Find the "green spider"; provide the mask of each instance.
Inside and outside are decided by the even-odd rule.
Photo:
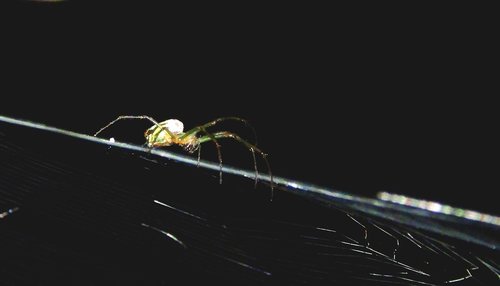
[[[169,119],[159,123],[150,116],[140,115],[136,116],[120,116],[102,128],[93,135],[96,136],[104,130],[120,120],[125,119],[145,119],[150,121],[155,124],[145,131],[146,145],[151,148],[158,147],[165,147],[173,145],[181,146],[185,150],[192,153],[198,149],[198,163],[200,162],[201,150],[201,144],[210,141],[214,142],[217,149],[220,169],[219,172],[219,181],[222,185],[222,163],[221,146],[217,140],[228,138],[233,139],[242,144],[252,153],[254,163],[255,175],[255,184],[257,184],[258,178],[258,170],[255,156],[255,152],[260,153],[266,164],[270,178],[271,194],[272,201],[274,187],[272,174],[269,162],[266,157],[267,155],[254,145],[246,141],[236,134],[228,131],[221,131],[213,133],[208,132],[207,128],[215,125],[220,122],[228,120],[233,120],[242,122],[248,124],[247,120],[237,117],[226,117],[218,118],[205,124],[193,128],[185,132],[183,123],[176,119]],[[201,136],[197,135],[200,133],[204,134]]]

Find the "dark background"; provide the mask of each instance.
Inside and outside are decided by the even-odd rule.
[[[296,6],[200,7],[151,7],[135,4],[92,6],[69,2],[55,5],[25,2],[12,10],[5,10],[9,17],[3,17],[1,106],[0,114],[39,122],[87,134],[91,134],[119,115],[149,115],[159,120],[178,117],[188,128],[222,116],[238,116],[248,119],[256,129],[260,147],[267,152],[276,175],[368,196],[382,190],[498,214],[493,198],[498,187],[496,176],[496,106],[486,97],[495,95],[494,79],[489,70],[495,66],[493,38],[489,33],[489,17],[478,17],[473,10],[465,11],[464,7],[440,7],[360,5],[329,7]],[[142,144],[142,133],[150,124],[146,122],[123,122],[106,136]],[[235,144],[227,143],[222,152],[227,163],[251,169],[251,157]],[[232,130],[247,137],[249,131],[239,125],[227,125]],[[214,154],[214,149],[204,148],[207,159]]]

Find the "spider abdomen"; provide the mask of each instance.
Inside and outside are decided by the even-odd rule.
[[[148,146],[152,147],[159,146],[169,146],[175,143],[172,136],[171,136],[164,130],[158,129],[160,128],[151,130],[151,128],[145,132],[145,137],[147,141]]]

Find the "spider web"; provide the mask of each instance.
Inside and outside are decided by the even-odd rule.
[[[499,279],[498,248],[498,224],[396,204],[390,202],[360,197],[278,177],[274,181],[276,188],[276,198],[270,203],[269,179],[264,173],[259,176],[260,185],[254,190],[252,181],[255,173],[225,166],[224,184],[218,185],[218,164],[204,161],[196,169],[197,159],[159,150],[151,151],[135,145],[113,142],[37,124],[0,117],[0,251],[2,258],[0,265],[0,285],[51,285],[56,284],[97,285],[115,283],[126,285],[165,285],[177,280],[187,285],[201,280],[226,285],[431,285],[496,285]]]

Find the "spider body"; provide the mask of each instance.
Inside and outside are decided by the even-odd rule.
[[[184,127],[182,122],[176,119],[170,119],[154,125],[145,131],[144,135],[146,139],[148,147],[165,147],[173,145],[178,145],[182,147],[187,151],[191,153],[199,149],[199,141],[198,137],[194,134],[188,134],[186,135],[183,131]]]
[[[137,116],[120,116],[102,128],[93,135],[96,136],[101,132],[118,121],[124,119],[145,119],[155,124],[147,129],[144,134],[147,146],[152,148],[157,147],[166,147],[174,145],[180,146],[187,151],[191,153],[198,150],[198,162],[200,162],[201,150],[201,144],[210,141],[214,143],[217,149],[220,169],[219,173],[220,183],[222,183],[222,163],[221,146],[218,141],[221,139],[232,139],[244,145],[251,153],[254,161],[255,177],[255,182],[257,185],[258,173],[257,164],[255,156],[255,152],[261,155],[267,166],[270,178],[271,194],[271,201],[273,197],[273,179],[269,163],[266,157],[267,155],[254,145],[246,141],[236,134],[228,131],[221,131],[213,133],[208,131],[207,128],[211,127],[222,121],[231,120],[239,121],[248,124],[246,120],[236,117],[228,117],[218,118],[205,124],[197,126],[185,132],[183,123],[176,119],[169,119],[159,123],[151,117],[143,115]]]

